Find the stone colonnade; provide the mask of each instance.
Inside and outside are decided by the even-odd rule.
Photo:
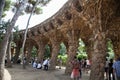
[[[92,59],[92,68],[90,80],[103,80],[103,69],[105,64],[106,48],[106,43],[107,39],[108,39],[112,40],[114,47],[115,54],[116,58],[120,53],[120,49],[119,51],[120,45],[120,38],[119,34],[120,30],[120,16],[118,11],[120,8],[120,0],[75,0],[69,0],[57,13],[42,23],[37,25],[33,27],[28,30],[28,34],[27,39],[33,39],[35,42],[33,42],[33,46],[36,42],[38,46],[39,47],[38,50],[39,57],[41,60],[44,53],[44,48],[45,44],[49,44],[52,45],[51,50],[52,48],[51,61],[51,69],[55,69],[56,61],[59,49],[60,43],[63,42],[67,42],[67,52],[68,56],[66,68],[66,71],[65,71],[67,74],[71,72],[71,69],[69,63],[73,58],[76,54],[77,49],[78,45],[78,39],[81,38],[85,43],[87,48],[87,52],[91,54],[89,54],[91,61]],[[22,34],[24,33],[24,29],[23,31],[20,31],[21,39],[23,39]],[[47,38],[47,42],[46,40]]]

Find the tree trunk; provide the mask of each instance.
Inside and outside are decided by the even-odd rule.
[[[118,42],[113,42],[113,49],[115,53],[115,59],[118,59],[120,55],[120,43]]]
[[[106,35],[108,23],[109,22],[111,17],[112,17],[114,13],[113,9],[114,11],[114,5],[115,7],[114,2],[115,0],[89,0],[87,4],[87,1],[84,5],[83,15],[82,13],[83,17],[84,16],[83,18],[87,24],[89,24],[90,29],[93,31],[93,38],[92,36],[93,42],[92,40],[93,46],[93,50],[91,62],[92,62],[91,68],[90,79],[88,80],[104,80],[104,71],[105,59],[107,54],[106,49]]]
[[[0,3],[0,25],[1,23],[2,15],[5,3],[5,0],[1,0]]]
[[[37,5],[39,1],[40,0],[37,0],[35,4],[32,9],[32,11],[29,17],[26,28],[24,36],[24,38],[21,50],[22,57],[23,65],[23,69],[27,68],[25,66],[24,59],[25,55],[24,52],[24,48],[26,40],[27,33],[29,24],[31,18],[33,13],[34,13],[35,8]]]
[[[3,39],[0,46],[0,80],[4,80],[4,76],[6,76],[2,73],[4,73],[4,62],[7,49],[9,39],[12,29],[14,26],[22,10],[24,6],[25,2],[23,2],[25,1],[21,2],[20,6],[13,17],[10,24],[7,29]],[[5,0],[3,0],[3,1],[4,1]],[[0,7],[1,7],[1,6],[0,5]]]
[[[6,66],[10,68],[11,66],[12,68],[11,57],[11,40],[12,42],[11,36],[8,43],[7,52],[7,62]]]
[[[4,80],[4,65],[5,55],[6,51],[3,49],[1,48],[3,48],[2,44],[4,43],[0,43],[0,80]],[[5,0],[1,0],[0,2],[0,25],[2,21],[1,20],[2,20],[2,16],[3,10],[5,4]],[[3,47],[6,48],[6,46]]]

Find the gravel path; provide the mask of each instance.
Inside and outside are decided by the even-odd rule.
[[[22,69],[22,66],[20,65],[13,65],[13,68],[8,68],[6,69],[10,72],[12,79],[13,80],[71,80],[69,75],[65,75],[64,72],[65,69],[57,69],[53,71],[48,71],[50,70],[46,71],[37,69],[33,69],[33,68],[29,66],[29,67],[26,68],[28,69]],[[83,79],[81,80],[88,80],[88,78],[89,74],[84,74],[83,72]]]

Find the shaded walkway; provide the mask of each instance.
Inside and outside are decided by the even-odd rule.
[[[27,67],[27,69],[25,70],[22,69],[21,65],[14,65],[13,68],[8,68],[8,70],[10,73],[12,77],[12,80],[71,80],[69,75],[65,75],[64,73],[64,69],[57,69],[54,71],[46,71],[42,70],[34,69],[31,67]],[[81,80],[88,80],[88,74],[83,74],[83,79]]]

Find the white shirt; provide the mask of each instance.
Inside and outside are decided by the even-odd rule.
[[[106,61],[105,66],[105,67],[109,67],[109,61]]]
[[[41,68],[43,66],[39,63],[38,62],[37,68]]]
[[[43,65],[47,65],[48,63],[48,59],[46,59],[43,63]]]
[[[33,64],[33,68],[36,68],[37,63],[35,61]]]

